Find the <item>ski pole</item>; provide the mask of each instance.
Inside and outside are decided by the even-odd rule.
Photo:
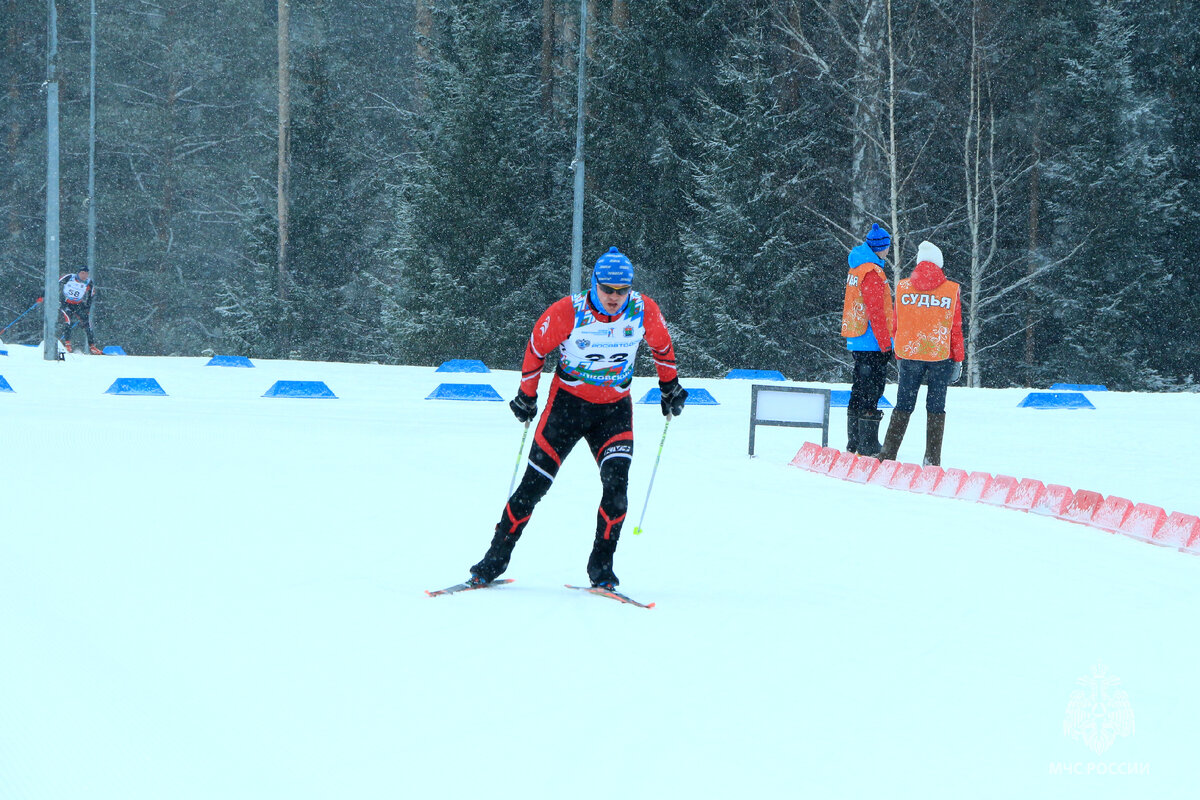
[[[530,425],[529,421],[524,423],[524,429],[512,478],[510,482],[510,488],[508,493],[508,497],[512,496],[515,486],[524,449],[526,439]]]
[[[40,301],[35,301],[35,303],[22,313],[15,319],[7,325],[0,329],[0,334],[2,334],[14,325],[22,318],[35,308],[36,306],[40,304]]]
[[[637,526],[633,530],[633,535],[640,535],[642,532],[642,523],[644,520],[648,503],[661,457],[669,425],[669,424],[674,415],[668,414],[664,427],[648,488],[646,498],[643,505],[642,513]]]

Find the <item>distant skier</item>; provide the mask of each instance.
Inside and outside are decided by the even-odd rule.
[[[878,433],[883,414],[877,407],[886,385],[886,368],[893,355],[891,338],[893,307],[889,281],[883,269],[891,241],[890,234],[874,223],[864,242],[849,252],[841,331],[854,360],[854,372],[847,412],[848,452],[874,456],[880,452]]]
[[[672,341],[658,305],[647,296],[631,290],[634,273],[630,260],[614,246],[599,258],[592,273],[590,291],[559,299],[538,318],[525,351],[519,390],[510,407],[517,419],[527,425],[537,417],[537,388],[546,359],[557,348],[557,366],[536,431],[523,478],[505,506],[485,556],[470,569],[473,583],[490,583],[506,570],[513,550],[538,503],[550,487],[564,459],[581,438],[585,440],[599,467],[602,488],[594,542],[587,568],[592,585],[611,589],[620,583],[613,571],[613,558],[627,510],[628,475],[633,453],[633,412],[630,388],[636,354],[643,339],[650,346],[661,389],[661,409],[665,417],[681,414],[688,393],[679,384]]]
[[[65,275],[59,280],[60,290],[60,309],[61,313],[60,328],[65,328],[65,333],[59,336],[68,352],[72,352],[71,331],[77,326],[81,326],[86,335],[86,345],[94,355],[103,353],[94,343],[94,338],[89,320],[89,316],[95,292],[95,288],[89,277],[89,268],[85,265],[75,273]]]
[[[919,245],[916,266],[909,277],[900,281],[897,288],[894,336],[899,369],[897,408],[892,413],[880,458],[894,461],[915,407],[921,382],[926,384],[927,431],[924,465],[940,465],[945,423],[945,404],[948,385],[960,379],[965,352],[961,316],[960,284],[947,279],[943,271],[943,255],[939,248],[926,240]]]

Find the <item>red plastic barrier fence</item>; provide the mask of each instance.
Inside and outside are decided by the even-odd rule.
[[[1086,490],[1076,492],[1065,486],[1028,479],[948,468],[884,461],[806,442],[791,461],[790,465],[859,483],[990,504],[1063,519],[1160,545],[1200,555],[1200,517],[1179,512],[1168,513],[1161,507],[1143,503],[1135,504],[1124,498]]]
[[[1029,510],[1033,513],[1059,517],[1070,503],[1074,495],[1073,491],[1065,486],[1052,484],[1046,486]]]
[[[805,442],[791,462],[791,465],[802,469],[811,470],[814,461],[817,455],[821,450],[821,446],[813,442]]]
[[[1179,512],[1174,512],[1167,519],[1155,538],[1156,543],[1179,548],[1191,548],[1200,544],[1200,518]]]
[[[868,456],[859,456],[855,462],[846,480],[858,483],[865,483],[869,481],[872,476],[879,467],[880,463],[876,458]]]
[[[889,483],[889,487],[895,489],[910,490],[915,479],[922,469],[917,464],[900,463],[895,471]]]
[[[975,502],[979,500],[992,480],[992,476],[988,473],[975,471],[970,473],[959,491],[958,498],[964,500]]]
[[[1018,485],[1018,481],[1015,477],[1004,475],[996,475],[987,485],[979,498],[979,502],[994,505],[1005,505]]]
[[[1090,524],[1091,520],[1104,498],[1100,493],[1088,490],[1078,490],[1073,497],[1058,516],[1063,519],[1082,524]]]
[[[847,452],[841,452],[834,462],[829,471],[829,476],[843,479],[847,478],[857,458],[855,454]]]
[[[929,465],[921,468],[910,486],[910,490],[916,493],[926,494],[931,493],[943,476],[944,472],[940,466]]]
[[[1127,499],[1115,496],[1109,496],[1098,506],[1092,518],[1091,524],[1096,527],[1115,532],[1120,530],[1122,524],[1134,508],[1132,502]]]
[[[1127,536],[1149,542],[1160,543],[1156,539],[1158,532],[1165,523],[1168,516],[1163,508],[1149,504],[1138,503],[1130,512],[1121,524],[1119,531]]]
[[[955,468],[945,468],[941,479],[934,488],[931,494],[941,497],[956,497],[966,481],[968,476],[964,470]]]
[[[1037,500],[1045,491],[1045,486],[1041,481],[1030,479],[1022,479],[1010,495],[1006,503],[1006,507],[1024,511],[1029,511]]]

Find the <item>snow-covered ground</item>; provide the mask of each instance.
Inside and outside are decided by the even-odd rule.
[[[707,388],[721,405],[691,407],[671,424],[641,536],[633,537],[664,422],[657,405],[637,405],[630,517],[616,563],[624,591],[658,605],[648,611],[562,589],[584,576],[600,486],[585,449],[574,453],[534,516],[501,589],[430,599],[422,591],[458,582],[484,550],[508,490],[522,430],[504,403],[424,400],[440,382],[490,382],[506,400],[515,392],[517,374],[451,375],[426,368],[264,361],[252,369],[206,367],[204,358],[76,357],[47,364],[36,349],[8,345],[0,372],[15,391],[0,396],[0,797],[10,800],[488,797],[1191,798],[1199,781],[1196,743],[1200,558],[1069,523],[1004,509],[853,484],[787,466],[810,431],[760,427],[757,459],[747,458],[749,382],[686,379],[684,386]],[[1094,393],[1095,411],[1035,411],[1016,407],[1026,391],[951,389],[944,464],[1097,491],[1200,514],[1191,466],[1200,436],[1200,396]],[[1133,735],[1084,737],[1079,718],[1064,726],[1075,691],[1098,687],[1111,704],[1086,707],[1098,731],[1128,732],[1116,710],[1133,712]],[[262,398],[278,380],[324,380],[337,400]],[[117,377],[157,378],[167,397],[105,395]],[[925,427],[916,413],[900,458],[920,460]],[[844,446],[844,411],[834,411],[830,444]],[[635,399],[656,384],[637,378]]]

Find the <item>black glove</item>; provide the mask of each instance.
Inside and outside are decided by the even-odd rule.
[[[519,391],[517,396],[510,403],[510,408],[518,420],[523,423],[528,423],[537,417],[537,400],[536,396],[531,396]]]
[[[660,382],[661,395],[660,400],[661,409],[664,416],[677,416],[681,414],[685,404],[688,393],[680,384],[676,377],[667,382]]]
[[[952,384],[957,382],[961,378],[962,372],[962,362],[953,362],[953,366],[951,375],[949,381]]]

